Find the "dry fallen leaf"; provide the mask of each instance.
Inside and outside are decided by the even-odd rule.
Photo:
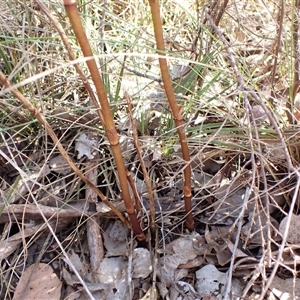
[[[78,151],[78,155],[77,158],[79,159],[83,157],[85,154],[88,159],[93,159],[94,157],[93,152],[97,145],[97,141],[92,135],[92,134],[81,133],[76,140],[75,145],[75,150]]]
[[[107,229],[103,232],[102,233],[104,240],[104,245],[106,249],[106,257],[125,255],[129,252],[128,245],[127,237],[128,233],[128,230],[124,224],[119,220],[115,220],[109,224]]]
[[[298,278],[293,279],[295,278],[282,279],[277,276],[275,276],[270,286],[270,289],[279,300],[293,300],[300,299],[300,279]]]
[[[242,233],[244,237],[244,238],[247,242],[247,246],[249,250],[250,249],[262,244],[264,239],[267,239],[268,235],[268,227],[270,227],[270,231],[272,238],[276,240],[277,239],[276,232],[276,231],[278,227],[278,223],[273,217],[269,216],[268,216],[263,212],[258,213],[254,212],[249,215],[249,222],[245,224],[242,228]]]
[[[195,287],[196,290],[199,294],[209,296],[216,296],[216,299],[223,299],[224,294],[226,286],[228,279],[228,274],[219,271],[214,265],[209,264],[196,271],[196,277],[197,279]],[[242,285],[240,281],[236,278],[232,278],[231,287],[232,293],[232,297],[231,299],[235,300],[240,299],[239,295],[241,295],[242,289]]]
[[[154,300],[158,298],[158,293],[156,288],[153,289],[152,285],[147,292],[144,296],[144,297],[139,300]]]
[[[287,242],[294,244],[299,244],[300,242],[300,234],[299,230],[300,224],[300,215],[297,215],[293,214],[289,225],[289,231],[287,237]],[[287,221],[288,217],[287,215],[281,222],[279,226],[279,230],[282,235],[284,234],[285,229],[287,225]]]
[[[194,248],[193,243],[194,234],[190,235],[186,235],[179,238],[166,245],[166,250],[169,252],[161,258],[162,269],[161,267],[161,281],[169,287],[174,281],[179,280],[187,275],[188,271],[187,269],[179,269],[178,271],[178,266],[186,264],[190,260],[196,258],[198,254]]]
[[[62,155],[58,155],[49,160],[49,166],[52,172],[54,172],[58,174],[66,175],[70,173],[71,173],[72,169],[71,168]]]
[[[21,300],[28,299],[32,300],[36,299],[51,300],[61,299],[61,289],[62,283],[49,265],[41,263],[37,265],[32,265],[25,270],[20,279],[17,285],[14,295],[13,300]]]
[[[135,278],[145,278],[149,276],[152,271],[152,267],[150,253],[148,249],[142,248],[135,248],[133,252],[133,263],[132,261],[133,267],[133,272],[132,277]]]

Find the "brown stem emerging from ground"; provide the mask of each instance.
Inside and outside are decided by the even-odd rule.
[[[180,142],[182,151],[182,156],[186,164],[184,171],[184,197],[186,216],[186,225],[189,230],[194,230],[194,221],[191,210],[192,210],[191,199],[192,196],[191,191],[191,174],[190,159],[188,145],[184,127],[185,125],[182,115],[183,107],[179,106],[176,101],[170,77],[166,58],[165,57],[165,48],[163,35],[162,24],[161,20],[160,13],[159,1],[153,0],[149,0],[154,28],[155,37],[157,46],[157,51],[160,56],[159,61],[163,82],[165,91],[171,108],[179,137]]]
[[[146,184],[149,201],[150,207],[150,227],[153,234],[155,231],[155,210],[154,197],[152,189],[151,181],[142,156],[142,153],[138,138],[137,127],[136,121],[134,118],[132,110],[132,105],[130,101],[130,98],[127,92],[125,94],[125,98],[127,102],[128,111],[130,118],[132,126],[133,137],[135,146],[140,163],[141,167],[144,177],[145,184]]]
[[[139,241],[145,241],[145,236],[138,221],[135,209],[132,202],[126,175],[126,170],[119,141],[119,138],[115,126],[112,114],[103,82],[100,75],[95,59],[93,59],[86,62],[88,67],[97,92],[98,98],[100,102],[104,120],[103,125],[112,150],[118,173],[122,196],[124,200],[125,206],[131,222],[134,231]],[[78,10],[76,0],[65,0],[64,5],[72,26],[72,28],[80,45],[82,51],[85,57],[93,57],[93,54],[82,24]]]

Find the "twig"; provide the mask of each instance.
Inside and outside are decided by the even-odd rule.
[[[298,121],[300,118],[299,103],[295,103],[295,99],[298,92],[299,92],[300,80],[300,43],[299,39],[300,29],[299,15],[300,11],[300,1],[296,0],[294,5],[295,5],[292,22],[293,20],[293,48],[294,56],[293,54],[294,60],[294,75],[292,89],[292,93],[290,93],[290,97],[289,102],[288,100],[286,104],[287,106],[287,112],[289,121],[292,125],[293,121],[293,115]],[[292,113],[292,105],[293,106],[294,116]]]
[[[133,252],[134,250],[133,235],[131,232],[130,246],[128,258],[128,262],[127,271],[126,273],[128,285],[129,291],[129,295],[128,299],[132,299],[133,289],[132,279],[133,269]]]
[[[86,284],[83,280],[76,268],[70,259],[64,248],[57,237],[52,227],[53,223],[49,222],[40,207],[40,205],[37,201],[26,181],[27,177],[28,177],[27,174],[20,169],[20,175],[24,181],[24,183],[29,193],[35,204],[36,208],[40,214],[45,223],[43,226],[47,226],[54,239],[59,246],[64,256],[62,259],[67,263],[75,274],[89,296],[90,298],[94,300],[94,298],[88,288]],[[0,74],[1,76],[1,71]],[[4,154],[3,152],[2,155]]]
[[[99,216],[91,216],[86,222],[87,239],[90,255],[89,255],[91,270],[93,275],[96,282],[101,283],[100,277],[98,273],[100,265],[104,257],[104,248],[103,244],[101,231],[99,223]],[[99,153],[97,152],[96,156],[89,162],[87,166],[85,175],[93,184],[97,185],[97,173],[98,175],[97,161],[99,158]],[[92,204],[97,202],[97,195],[91,188],[87,188],[85,192],[85,196],[87,205]]]
[[[276,71],[278,63],[278,56],[280,51],[281,43],[283,28],[283,22],[285,11],[285,1],[283,0],[281,2],[281,7],[279,10],[279,27],[277,37],[275,53],[273,54],[274,58],[273,67],[271,73],[271,85],[273,89],[275,84],[275,79]]]
[[[254,91],[247,87],[244,83],[244,81],[237,67],[234,57],[233,53],[227,41],[224,37],[222,33],[219,28],[214,25],[212,20],[210,16],[206,14],[208,18],[212,24],[211,24],[213,28],[216,32],[219,38],[222,42],[225,48],[228,55],[228,58],[231,66],[237,79],[239,89],[245,92],[248,92],[263,109],[265,112],[270,122],[277,134],[282,144],[285,155],[286,160],[288,169],[290,172],[294,171],[294,168],[290,157],[289,152],[283,137],[282,133],[279,128],[276,122],[276,121],[271,114],[269,110],[263,102],[257,95]]]

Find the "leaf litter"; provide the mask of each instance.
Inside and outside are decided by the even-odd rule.
[[[21,162],[11,157],[10,166],[5,162],[6,172],[1,173],[3,184],[1,195],[1,226],[0,257],[3,273],[11,277],[15,287],[13,299],[34,299],[40,297],[44,299],[101,299],[200,299],[226,299],[229,285],[231,299],[257,299],[263,289],[264,281],[269,275],[285,232],[286,237],[280,269],[270,285],[268,299],[299,299],[299,280],[296,267],[299,263],[299,219],[297,214],[292,214],[290,221],[287,215],[295,184],[294,178],[285,178],[284,150],[277,139],[262,139],[258,142],[263,149],[253,158],[250,151],[241,151],[244,140],[240,142],[241,149],[233,149],[228,146],[218,147],[213,138],[191,144],[193,175],[193,210],[198,224],[194,232],[185,232],[182,228],[184,217],[181,169],[183,165],[179,145],[169,145],[170,156],[164,156],[165,146],[159,142],[160,133],[154,132],[160,123],[166,122],[166,108],[165,95],[155,88],[156,98],[147,109],[148,126],[141,138],[146,165],[156,186],[156,201],[157,241],[150,243],[149,249],[141,248],[124,223],[115,219],[107,207],[103,207],[96,196],[76,178],[63,158],[56,152],[34,145],[30,151],[48,151],[46,156],[40,155],[31,160],[23,176],[18,177],[10,172],[25,166]],[[112,168],[113,164],[107,144],[98,142],[105,139],[102,135],[79,127],[76,133],[69,128],[61,137],[75,162],[92,181],[106,192],[112,202],[123,212],[119,184]],[[127,157],[127,167],[135,179],[142,202],[141,219],[147,229],[149,216],[149,206],[144,183],[131,139],[129,121],[123,117],[118,126],[123,138],[122,148]],[[265,112],[260,105],[254,105],[248,123],[243,115],[239,120],[241,124],[271,128]],[[67,249],[68,264],[60,249],[60,245],[54,241],[47,245],[47,251],[38,241],[39,237],[42,242],[51,230],[44,225],[44,216],[54,232],[60,236],[61,246]],[[185,75],[188,64],[180,62],[173,66],[174,78]],[[205,126],[211,118],[204,110],[202,115],[198,115],[191,124]],[[257,65],[263,64],[263,56],[248,55],[247,63]],[[236,30],[237,41],[243,42],[247,36]],[[8,144],[3,142],[0,149],[2,154],[8,151]],[[232,136],[219,136],[219,140],[232,142]],[[252,15],[253,26],[261,26],[260,22]],[[216,121],[228,122],[226,117],[218,115]],[[246,50],[241,43],[237,47],[241,53]],[[293,133],[288,138],[293,141],[299,137]],[[39,255],[40,250],[45,252],[41,263]],[[215,108],[225,109],[220,104],[215,102]],[[2,290],[1,299],[10,292]],[[251,42],[255,48],[258,42],[255,38]],[[152,95],[143,91],[146,100]],[[10,273],[10,264],[15,266],[14,272]],[[18,267],[18,260],[22,260],[23,267]],[[261,177],[264,168],[266,181]],[[9,182],[15,182],[15,186],[9,186]],[[204,138],[209,134],[205,133],[200,138]],[[260,45],[267,48],[271,45]],[[27,251],[27,259],[23,250]]]

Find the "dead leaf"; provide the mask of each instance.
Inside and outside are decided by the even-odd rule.
[[[274,230],[278,228],[278,223],[273,217],[269,216],[267,216],[264,212],[256,213],[258,212],[254,212],[249,215],[249,222],[245,224],[242,228],[242,233],[244,236],[244,238],[247,242],[247,248],[249,249],[259,246],[257,245],[262,245],[263,242],[268,239],[268,226],[270,226],[270,229],[271,235],[273,239],[277,239],[276,234],[276,230]]]
[[[5,194],[7,199],[10,204],[14,203],[28,193],[28,191],[34,187],[34,185],[38,183],[40,179],[49,174],[50,172],[48,165],[44,164],[43,165],[43,166],[36,169],[27,173],[25,178],[25,175],[21,178],[13,185],[11,189],[7,190]]]
[[[263,106],[258,105],[254,105],[252,108],[250,116],[251,122],[251,124],[255,124],[259,125],[268,120],[268,117],[266,113],[262,107]]]
[[[195,288],[197,292],[202,294],[209,295],[213,295],[217,296],[217,299],[221,299],[222,292],[224,292],[224,288],[226,284],[227,280],[226,274],[221,272],[213,265],[208,264],[197,271],[196,270],[196,275],[197,281],[195,285]]]
[[[275,276],[269,288],[279,300],[293,300],[300,299],[300,279],[298,278],[294,278],[282,279],[277,276]]]
[[[106,284],[112,284],[120,279],[122,276],[127,267],[127,263],[124,261],[122,257],[112,257],[110,258],[104,258],[99,268],[98,273],[99,273],[98,278],[99,278],[101,279],[101,283]]]
[[[51,170],[52,171],[58,174],[66,175],[70,173],[71,173],[72,169],[71,168],[62,155],[58,155],[49,160],[49,166]]]
[[[91,134],[85,133],[81,133],[76,140],[75,145],[75,150],[78,151],[78,155],[77,158],[79,159],[83,157],[84,155],[89,159],[93,159],[94,157],[93,153],[97,145],[97,141],[93,135]]]
[[[50,300],[57,299],[61,299],[61,289],[62,283],[49,265],[42,263],[37,265],[32,265],[25,270],[20,279],[17,285],[14,295],[13,300],[36,299]]]
[[[132,278],[145,278],[149,276],[152,271],[152,267],[150,254],[149,250],[148,250],[144,248],[135,248],[133,252],[133,259],[132,263],[133,267],[133,271]]]
[[[216,299],[223,299],[228,277],[227,273],[223,273],[218,270],[214,265],[209,264],[196,271],[196,276],[197,280],[195,286],[196,291],[203,297],[202,295],[211,296],[216,296]],[[236,278],[232,278],[232,283],[231,281],[232,289],[232,299],[238,299],[242,292],[242,285],[240,281]]]
[[[159,297],[158,296],[157,288],[152,289],[154,288],[151,286],[147,292],[144,296],[144,297],[139,300],[155,300]]]
[[[229,236],[229,227],[228,226],[224,227],[211,226],[211,231],[208,230],[208,225],[205,232],[205,238],[208,245],[210,249],[214,249],[216,253],[216,256],[220,265],[223,266],[229,262],[232,258],[232,253],[228,248],[228,241],[229,241],[227,237]]]
[[[127,255],[129,248],[127,238],[128,234],[128,230],[126,226],[119,220],[113,220],[113,222],[110,222],[107,229],[103,232],[102,231],[102,235],[104,239],[104,245],[107,251],[105,256],[108,257],[123,255]],[[136,242],[134,242],[134,245],[136,245]]]
[[[161,258],[161,263],[162,265],[161,270],[161,274],[162,281],[167,285],[171,285],[174,281],[179,280],[184,277],[189,273],[187,269],[178,269],[179,265],[185,265],[188,261],[193,259],[197,257],[197,250],[193,247],[194,242],[193,239],[194,235],[189,235],[183,236],[171,242],[170,244],[166,245],[166,250],[169,250],[167,255]]]
[[[298,215],[292,214],[291,220],[289,226],[289,231],[287,237],[287,242],[288,242],[292,244],[299,244],[300,242],[300,233],[299,229],[300,225],[300,215]],[[286,216],[281,222],[279,228],[280,233],[283,235],[286,227],[287,226],[287,222],[288,216]]]
[[[77,253],[74,252],[74,250],[71,250],[69,253],[69,258],[72,264],[76,269],[80,275],[84,278],[85,278],[88,273],[87,263],[82,262],[82,261]]]

